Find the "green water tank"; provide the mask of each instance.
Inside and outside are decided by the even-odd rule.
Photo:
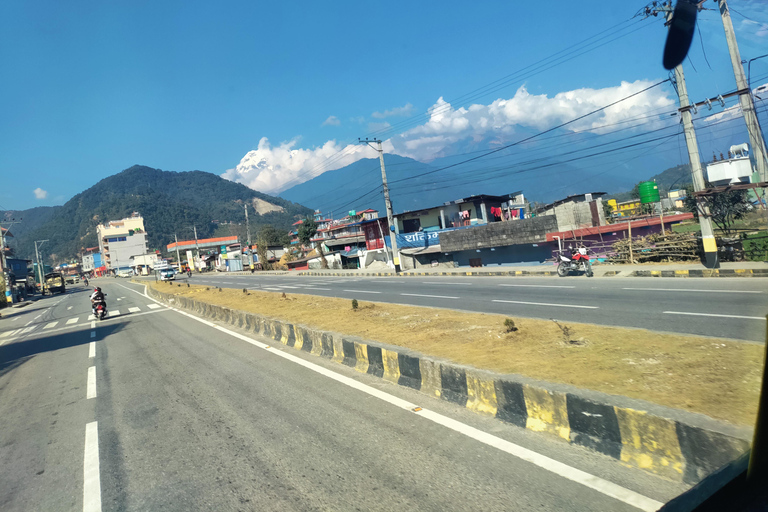
[[[660,197],[659,193],[658,186],[655,182],[651,181],[647,181],[639,184],[638,188],[640,196],[640,200],[642,204],[654,203],[660,201]]]

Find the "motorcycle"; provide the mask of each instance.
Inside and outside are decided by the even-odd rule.
[[[570,250],[570,257],[560,252],[559,255],[560,261],[557,268],[558,277],[565,277],[571,273],[584,272],[587,277],[593,277],[593,272],[586,247],[581,247],[574,251],[572,247]]]
[[[98,300],[93,302],[93,314],[95,318],[99,320],[103,320],[108,314],[107,305],[105,300]]]

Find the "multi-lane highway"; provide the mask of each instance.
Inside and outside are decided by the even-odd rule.
[[[63,296],[46,297],[25,308],[4,309],[0,325],[0,509],[4,511],[193,510],[411,510],[620,511],[651,510],[684,490],[682,486],[621,465],[617,460],[490,418],[479,416],[457,406],[334,363],[199,319],[154,302],[143,294],[143,287],[123,280],[103,279],[95,281],[106,291],[112,315],[101,323],[89,317],[88,289],[76,287]],[[409,281],[421,295],[448,295],[459,292],[436,292],[440,285]],[[345,281],[345,288],[384,292],[367,280]],[[259,279],[265,285],[290,281]]]
[[[639,328],[678,333],[721,337],[760,342],[765,342],[765,318],[768,311],[768,280],[760,278],[635,278],[611,277],[590,279],[583,277],[558,278],[554,277],[350,277],[282,275],[231,275],[217,274],[194,274],[189,282],[223,287],[255,289],[445,308],[519,316]]]

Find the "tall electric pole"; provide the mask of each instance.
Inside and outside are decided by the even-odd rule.
[[[688,154],[690,162],[694,191],[698,192],[705,189],[705,182],[699,154],[698,145],[692,120],[691,110],[696,107],[691,105],[688,96],[682,64],[674,68],[673,84],[678,95],[680,107],[679,111],[681,115]],[[701,230],[703,247],[705,255],[705,267],[710,268],[719,268],[719,263],[716,240],[714,236],[710,211],[703,196],[696,196],[698,215]],[[652,8],[650,4],[645,10],[646,16],[664,13],[669,26],[673,15],[673,10],[671,2],[658,3],[654,2]]]
[[[195,266],[198,267],[199,257],[200,259],[200,254],[198,240],[196,229],[196,226],[193,226],[196,248],[197,255],[196,256]]]
[[[13,296],[10,285],[10,271],[7,265],[7,260],[5,252],[5,238],[2,231],[2,226],[0,226],[0,263],[2,267],[1,272],[2,270],[5,287],[5,293],[6,301],[10,304],[13,300]]]
[[[175,241],[175,246],[177,257],[177,261],[179,272],[183,271],[182,270],[181,266],[180,251],[179,253],[178,239],[176,233],[174,233]]]
[[[365,140],[359,139],[359,143],[364,143],[377,150],[379,155],[382,177],[384,197],[388,223],[390,232],[389,234],[392,248],[392,257],[396,273],[400,271],[399,252],[398,252],[394,221],[387,180],[383,156],[382,141],[378,139],[374,139],[370,140],[366,138]],[[378,147],[374,148],[370,143],[373,142],[377,143]]]
[[[49,240],[34,241],[36,260],[37,258],[38,274],[40,281],[41,290],[41,294],[44,295],[45,291],[44,270],[41,265],[41,261],[39,251],[39,247],[43,245],[43,244]],[[40,244],[38,247],[38,243]]]
[[[766,158],[767,153],[764,139],[759,125],[751,92],[745,76],[729,10],[726,0],[715,0],[718,4],[724,28],[732,65],[739,94],[739,102],[747,128],[755,162],[755,166],[760,182],[768,182],[768,162]]]
[[[247,242],[249,259],[250,263],[250,267],[253,268],[253,261],[251,249],[251,239],[249,223],[249,220],[247,204],[248,203],[244,204],[247,235]],[[242,250],[241,253],[242,255]]]

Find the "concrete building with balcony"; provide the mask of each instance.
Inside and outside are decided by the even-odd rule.
[[[134,212],[130,217],[115,221],[110,221],[102,225],[97,226],[97,234],[99,242],[99,252],[102,258],[103,265],[110,271],[130,268],[132,257],[149,253],[143,219],[138,212]]]

